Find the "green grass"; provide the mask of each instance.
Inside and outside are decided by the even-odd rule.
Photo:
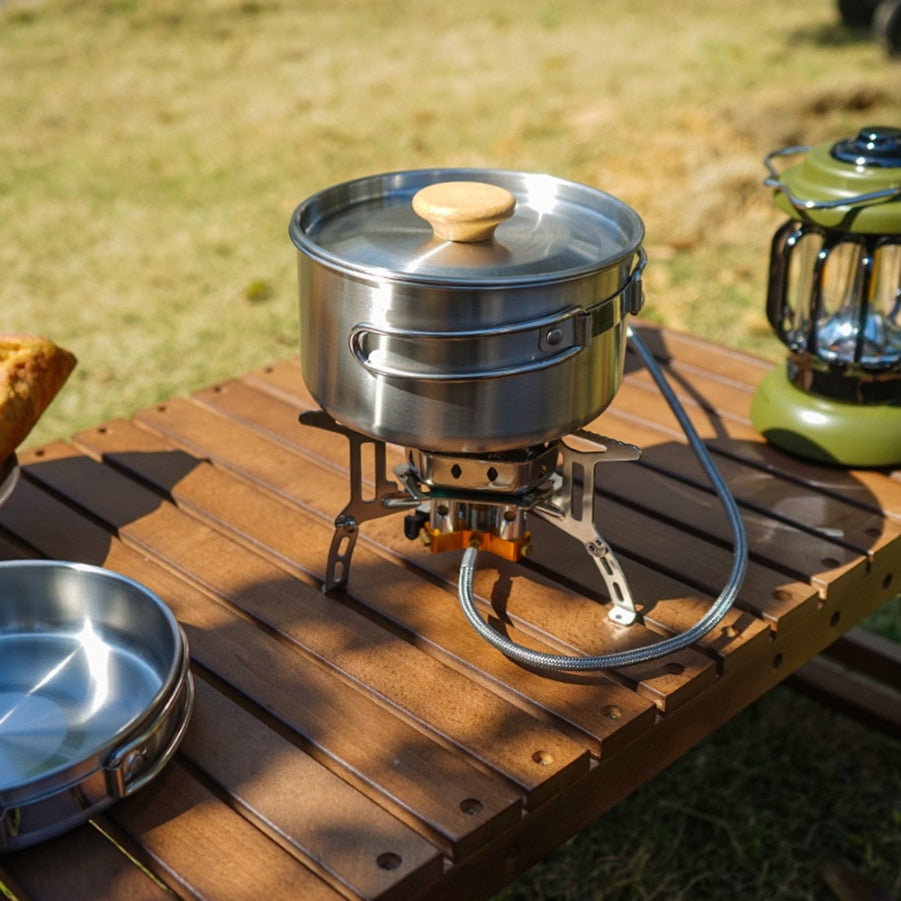
[[[850,901],[897,897],[901,891],[901,776],[898,743],[857,725],[786,688],[778,688],[761,699],[536,867],[498,897],[498,901],[606,901],[760,899],[803,901],[835,897],[829,888],[840,878],[858,890],[837,897]],[[865,878],[869,894],[859,885]]]
[[[80,365],[27,443],[37,445],[298,351],[294,252],[286,227],[295,204],[322,187],[360,175],[425,166],[492,166],[545,172],[598,186],[632,204],[646,222],[648,318],[777,359],[783,353],[765,323],[763,304],[769,238],[781,219],[762,184],[764,154],[783,145],[835,140],[871,123],[901,124],[901,72],[867,36],[846,31],[828,0],[733,0],[662,3],[645,0],[519,0],[515,3],[468,0],[304,0],[7,0],[0,13],[0,330],[43,333],[76,352]],[[728,725],[520,882],[509,898],[823,898],[823,866],[839,863],[899,892],[899,746],[780,689]],[[898,603],[870,621],[884,634],[901,638]]]

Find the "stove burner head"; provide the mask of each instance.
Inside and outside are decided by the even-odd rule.
[[[433,489],[486,491],[501,494],[517,494],[525,492],[547,479],[556,466],[558,453],[558,442],[542,445],[537,445],[525,449],[481,454],[447,454],[414,449],[408,451],[408,462],[420,481]]]
[[[396,468],[395,475],[411,496],[422,502],[421,509],[407,517],[405,531],[411,539],[421,535],[423,542],[436,552],[476,546],[514,562],[529,553],[530,535],[526,529],[526,511],[552,496],[555,488],[552,478],[559,454],[559,442],[515,451],[496,452],[483,455],[443,454],[413,449],[407,452],[407,465]]]

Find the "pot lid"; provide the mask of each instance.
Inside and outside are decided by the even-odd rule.
[[[437,169],[400,172],[367,177],[325,189],[297,206],[290,225],[290,237],[300,251],[328,266],[353,274],[423,283],[478,285],[531,284],[566,280],[628,260],[640,247],[644,232],[640,218],[627,204],[597,189],[545,175],[486,169]]]
[[[825,227],[870,234],[901,234],[901,129],[885,126],[870,126],[861,130],[856,137],[809,147],[792,147],[771,153],[765,162],[772,176],[765,183],[777,189],[774,201],[778,207],[792,215]],[[803,154],[803,160],[778,173],[771,162],[775,157]]]

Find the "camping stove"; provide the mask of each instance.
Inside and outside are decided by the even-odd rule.
[[[323,586],[328,592],[346,585],[361,523],[392,513],[404,513],[404,531],[434,552],[463,551],[458,588],[463,613],[478,633],[508,656],[536,669],[592,670],[638,662],[683,648],[713,627],[731,605],[742,579],[747,548],[733,501],[707,458],[705,467],[729,512],[736,536],[736,566],[726,591],[694,628],[655,645],[597,657],[551,656],[517,646],[487,625],[477,610],[471,587],[476,555],[484,550],[514,562],[528,555],[531,541],[527,518],[538,515],[580,542],[595,563],[611,602],[610,619],[623,627],[637,621],[636,608],[617,558],[594,525],[595,471],[597,464],[638,459],[639,449],[583,430],[609,406],[622,380],[628,338],[667,395],[659,369],[626,322],[643,307],[644,226],[632,208],[602,191],[547,176],[498,170],[421,170],[370,176],[329,188],[301,203],[293,215],[289,232],[298,252],[302,378],[321,409],[302,413],[301,423],[342,435],[349,441],[350,500],[337,517]],[[702,463],[706,452],[684,414],[679,418]],[[389,445],[407,449],[390,477],[386,464]]]
[[[609,618],[624,626],[636,621],[636,609],[623,571],[610,546],[594,526],[595,466],[600,463],[638,460],[639,448],[582,430],[567,438],[528,448],[476,455],[433,452],[407,448],[404,463],[393,468],[396,483],[387,476],[385,443],[344,427],[321,410],[301,413],[301,423],[341,434],[349,440],[350,500],[335,520],[335,531],[329,552],[324,591],[345,587],[360,524],[369,520],[405,510],[404,533],[411,540],[419,539],[434,553],[472,548],[487,551],[514,563],[529,555],[532,537],[526,526],[529,513],[549,521],[580,543],[594,561],[612,603]],[[373,445],[369,458],[376,465],[368,480],[364,475],[364,447]],[[375,486],[367,492],[366,481]]]

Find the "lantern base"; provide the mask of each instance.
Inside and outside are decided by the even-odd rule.
[[[754,395],[751,407],[751,423],[770,443],[793,454],[818,462],[853,467],[884,467],[901,465],[901,405],[861,405],[842,402],[807,393],[794,386],[789,380],[784,365],[775,368],[764,377]]]

